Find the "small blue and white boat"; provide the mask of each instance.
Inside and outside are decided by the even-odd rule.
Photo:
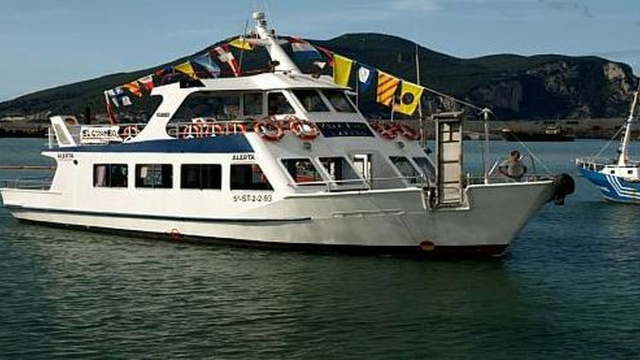
[[[624,126],[624,135],[619,149],[617,158],[609,159],[598,156],[590,158],[580,158],[576,159],[576,165],[581,175],[599,188],[604,198],[611,201],[625,203],[635,203],[640,204],[640,160],[634,160],[630,159],[629,152],[632,128],[637,121],[636,110],[638,99],[638,91],[635,91],[633,100],[628,118]],[[600,154],[606,149],[606,145],[599,153]]]

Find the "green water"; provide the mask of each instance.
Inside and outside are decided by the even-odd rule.
[[[137,359],[141,358],[236,359],[370,359],[429,358],[452,359],[640,359],[640,207],[603,203],[598,192],[582,179],[577,179],[577,192],[564,207],[548,206],[524,229],[502,260],[420,261],[389,256],[352,256],[191,245],[23,225],[15,222],[4,208],[0,209],[0,359]],[[530,145],[553,171],[572,172],[572,157],[595,154],[603,141],[579,141],[572,143]],[[0,164],[37,163],[40,140],[0,139]],[[478,142],[470,142],[469,169],[478,169],[480,156]],[[495,154],[505,154],[516,144],[497,141],[491,144]]]

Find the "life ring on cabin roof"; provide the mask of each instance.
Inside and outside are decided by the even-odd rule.
[[[202,126],[198,124],[185,124],[180,133],[181,137],[184,139],[199,138],[203,138],[204,134],[202,130]]]
[[[211,129],[210,123],[206,120],[210,118],[197,118],[192,120],[193,124],[199,127],[198,131],[196,133],[196,137],[207,137],[211,135]]]
[[[302,140],[312,140],[316,138],[319,134],[319,130],[317,126],[311,122],[307,120],[301,119],[292,120],[289,124],[289,127],[292,133],[298,137]]]
[[[412,127],[405,124],[401,124],[397,126],[397,130],[399,131],[400,135],[411,141],[419,140],[420,138],[420,133],[416,130],[412,128]]]
[[[134,138],[139,132],[138,127],[135,125],[128,125],[123,128],[122,133],[123,142],[126,142]]]
[[[211,136],[213,137],[221,135],[225,135],[226,133],[225,127],[221,124],[217,123],[213,123],[211,126],[212,131],[211,132]]]
[[[262,138],[268,141],[278,141],[284,136],[284,132],[277,122],[270,118],[266,118],[261,120],[254,124],[253,128],[256,133]]]
[[[227,124],[227,129],[229,134],[243,134],[246,132],[246,128],[247,128],[246,124],[239,122],[233,122]]]

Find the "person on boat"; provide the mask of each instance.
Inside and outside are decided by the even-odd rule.
[[[523,176],[526,173],[527,169],[521,162],[521,158],[520,153],[518,150],[511,151],[509,159],[506,160],[498,167],[498,171],[503,175],[516,180],[519,181]]]

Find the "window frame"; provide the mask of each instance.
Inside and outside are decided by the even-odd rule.
[[[129,177],[130,175],[128,170],[129,164],[125,163],[94,163],[93,165],[92,180],[93,188],[110,189],[128,189],[129,185]],[[124,175],[125,185],[115,186],[112,185],[112,175],[114,166],[120,167],[124,167],[126,174]],[[106,186],[98,186],[97,177],[97,169],[101,166],[107,166],[107,171]]]
[[[134,166],[134,187],[137,189],[172,189],[173,187],[174,174],[173,169],[173,164],[167,163],[136,163]],[[155,167],[160,166],[160,171],[164,184],[165,169],[169,168],[169,182],[168,186],[143,185],[138,182],[145,179],[139,177],[141,169],[144,166]]]
[[[292,89],[291,92],[297,102],[304,111],[308,113],[330,113],[332,108],[326,101],[323,96],[321,92],[316,89],[306,89],[302,88],[300,89]],[[307,108],[302,100],[298,94],[298,93],[302,92],[307,92],[314,93],[320,101],[319,104],[322,104],[325,110],[311,110]]]
[[[260,165],[256,163],[231,163],[229,166],[229,177],[228,181],[229,185],[229,190],[232,191],[274,191],[273,186]],[[257,167],[260,171],[260,176],[264,177],[265,181],[260,184],[266,184],[267,187],[265,189],[255,188],[245,188],[247,187],[238,188],[236,184],[234,187],[234,172],[233,168],[238,166],[252,166],[252,177],[255,173],[253,171],[253,167]]]
[[[297,187],[326,186],[331,183],[330,179],[325,177],[326,175],[318,168],[317,164],[314,163],[314,159],[306,157],[296,157],[294,158],[279,158],[279,164],[283,170],[290,181],[291,184]],[[306,182],[297,182],[293,175],[292,175],[284,161],[290,161],[293,160],[308,160],[313,167],[315,171],[319,176],[321,180],[317,180]],[[323,166],[320,167],[323,168]]]
[[[327,101],[331,106],[332,109],[336,112],[346,114],[357,114],[358,111],[355,105],[351,101],[348,96],[343,90],[335,89],[323,89],[320,93],[325,97]],[[346,111],[340,110],[336,107],[327,92],[332,93],[330,92],[337,93],[341,93],[344,98],[352,111]]]
[[[290,100],[287,96],[284,91],[278,90],[274,91],[272,91],[268,92],[266,97],[267,99],[266,101],[267,115],[270,116],[287,115],[291,115],[296,114],[296,109]],[[271,98],[269,98],[273,95],[281,95],[284,99],[289,107],[291,111],[291,112],[274,113],[272,114],[270,108],[271,110]]]
[[[340,188],[356,188],[360,189],[364,188],[368,188],[367,182],[358,172],[347,156],[325,156],[316,158],[317,162],[321,165],[321,168],[325,173],[331,184]],[[355,177],[351,179],[343,179],[339,180],[333,179],[329,170],[324,164],[323,159],[340,159],[344,161],[347,165],[349,169]]]
[[[221,164],[207,163],[181,163],[180,166],[180,189],[183,190],[215,191],[221,191],[223,184],[223,168]],[[203,173],[204,175],[206,173],[202,170],[206,167],[217,168],[219,172],[217,179],[217,183],[218,187],[206,187],[202,186],[205,184]],[[185,166],[198,167],[198,187],[185,187],[185,173],[186,175]],[[215,180],[213,183],[216,184]]]
[[[413,163],[407,156],[401,155],[392,155],[387,157],[392,164],[394,168],[400,175],[402,180],[411,185],[419,184],[418,178],[419,179],[422,173]],[[402,173],[396,162],[394,162],[393,158],[404,159],[410,165],[414,172],[414,176],[408,176]]]

